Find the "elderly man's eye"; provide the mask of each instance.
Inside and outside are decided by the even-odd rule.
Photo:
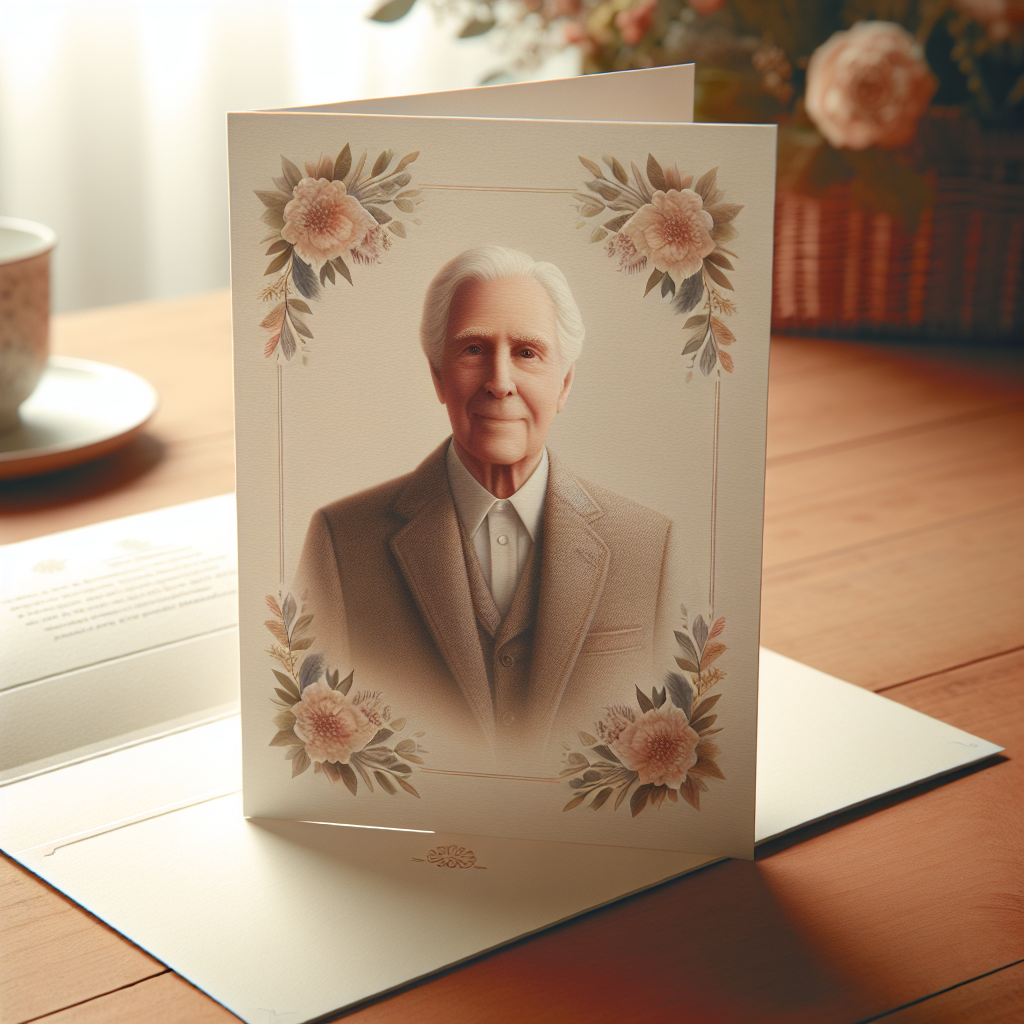
[[[525,358],[534,358],[536,354],[532,349],[528,348],[524,348],[520,351],[520,355]]]

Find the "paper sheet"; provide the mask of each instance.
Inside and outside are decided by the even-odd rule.
[[[109,748],[117,736],[122,743],[201,718],[233,710],[237,703],[237,567],[233,495],[226,495],[155,512],[132,516],[2,547],[0,594],[0,781]]]

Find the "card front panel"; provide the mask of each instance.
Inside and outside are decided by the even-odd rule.
[[[466,120],[333,114],[239,114],[230,117],[242,686],[246,814],[750,856],[753,840],[757,657],[775,145],[773,127]],[[488,582],[451,496],[447,444],[459,417],[439,401],[419,338],[425,293],[440,269],[459,254],[489,245],[559,268],[587,331],[566,400],[545,438],[551,464],[541,517],[509,611],[495,619]]]

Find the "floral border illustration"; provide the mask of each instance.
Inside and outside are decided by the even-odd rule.
[[[454,844],[439,846],[430,850],[425,858],[413,857],[412,861],[420,863],[428,863],[440,868],[457,869],[471,869],[486,870],[486,866],[477,863],[477,859],[474,852],[465,847]]]
[[[682,328],[690,332],[681,354],[691,356],[686,381],[692,380],[694,366],[706,377],[717,371],[734,372],[734,360],[724,349],[737,339],[723,319],[736,312],[736,303],[722,292],[735,290],[726,272],[735,270],[731,260],[739,257],[724,245],[739,235],[732,222],[744,207],[723,201],[726,195],[716,186],[718,168],[710,169],[694,182],[694,174],[680,172],[676,163],[664,168],[652,154],[648,154],[645,174],[634,162],[630,162],[631,175],[615,157],[603,157],[612,177],[606,176],[598,163],[580,155],[579,160],[594,177],[574,197],[581,219],[577,227],[611,212],[612,218],[595,224],[589,239],[593,243],[604,242],[607,255],[618,262],[619,272],[636,275],[652,267],[643,296],[657,289],[676,314],[692,313],[704,299],[703,311],[687,318]]]
[[[265,255],[272,257],[263,276],[279,275],[257,294],[264,303],[279,300],[259,324],[269,334],[263,350],[267,358],[279,353],[288,362],[299,352],[305,362],[308,343],[314,336],[305,319],[314,312],[306,300],[318,301],[327,282],[334,286],[339,276],[354,284],[346,256],[355,265],[381,264],[383,254],[391,248],[393,237],[408,238],[407,223],[421,225],[419,217],[403,218],[401,214],[414,214],[421,201],[419,190],[408,188],[413,178],[406,168],[418,158],[419,150],[402,157],[392,171],[394,151],[383,150],[366,173],[367,151],[354,163],[348,142],[334,159],[323,155],[304,164],[305,176],[289,158],[281,156],[282,175],[272,178],[275,189],[254,191],[266,209],[260,217],[272,230],[260,243],[269,245]]]
[[[273,720],[278,730],[269,745],[288,747],[284,757],[291,761],[293,779],[312,766],[315,772],[324,774],[330,783],[341,781],[355,797],[360,778],[371,793],[374,789],[373,780],[388,794],[395,795],[399,788],[419,799],[419,794],[409,780],[415,766],[425,763],[419,755],[427,753],[417,742],[423,731],[394,743],[394,736],[405,729],[406,719],[394,719],[380,692],[363,690],[352,695],[354,672],[340,680],[340,672],[327,670],[323,654],[308,653],[316,639],[308,633],[314,617],[288,593],[280,603],[270,594],[265,600],[274,618],[264,623],[275,639],[268,652],[286,671],[272,670],[278,685],[272,702],[279,709]]]
[[[614,796],[613,809],[618,809],[632,789],[629,806],[634,817],[649,805],[659,809],[666,798],[675,804],[680,796],[696,810],[700,811],[700,794],[709,790],[705,778],[726,779],[716,761],[722,751],[709,737],[724,730],[714,727],[718,716],[711,713],[722,695],[703,696],[725,678],[726,672],[714,665],[728,647],[716,639],[724,632],[725,617],[718,618],[710,628],[700,614],[689,629],[686,608],[682,607],[683,629],[674,632],[680,652],[675,659],[680,671],[668,673],[663,689],[652,688],[650,698],[636,686],[635,693],[640,715],[624,704],[606,708],[604,716],[595,724],[596,736],[580,731],[578,736],[588,755],[570,749],[563,757],[562,777],[569,777],[569,787],[578,792],[563,808],[564,812],[585,805],[597,811]]]

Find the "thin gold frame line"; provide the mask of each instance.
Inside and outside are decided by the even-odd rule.
[[[276,366],[277,371],[278,453],[278,476],[279,498],[278,504],[279,522],[279,584],[284,587],[285,554],[284,549],[284,478],[283,405],[283,368],[279,361]]]
[[[711,519],[710,573],[709,590],[709,605],[711,621],[714,621],[716,561],[717,509],[718,462],[719,452],[720,392],[721,381],[716,379],[715,390],[713,444],[713,465]]]
[[[449,184],[429,184],[417,183],[416,188],[422,189],[468,191],[516,193],[553,194],[567,194],[571,195],[579,190],[576,189],[516,187],[490,186],[480,186]]]
[[[436,774],[463,777],[492,779],[510,781],[554,783],[559,783],[563,780],[558,778],[540,777],[529,777],[489,773],[457,771],[420,767],[419,772],[427,774]]]

